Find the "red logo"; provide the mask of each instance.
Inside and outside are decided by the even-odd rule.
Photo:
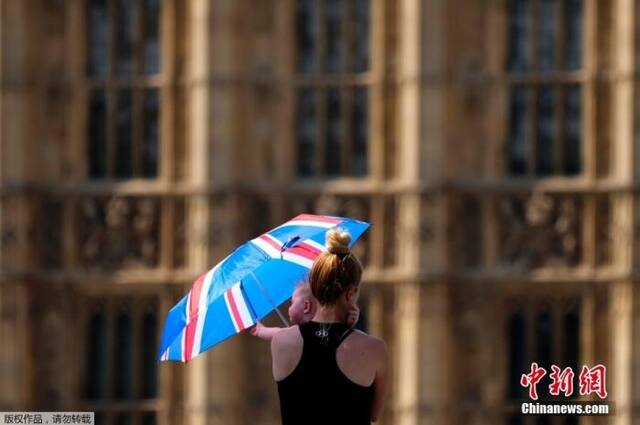
[[[561,369],[555,365],[551,365],[552,371],[550,375],[552,382],[549,386],[550,394],[556,396],[563,392],[566,398],[573,394],[573,383],[574,373],[571,367],[567,367],[560,373]]]
[[[523,387],[529,387],[529,395],[531,399],[536,400],[538,399],[537,391],[536,386],[539,382],[547,373],[544,368],[539,368],[537,363],[531,363],[531,372],[528,374],[524,374],[521,376],[520,383]]]
[[[607,394],[606,387],[606,366],[599,364],[590,369],[586,366],[583,367],[579,377],[580,383],[580,395],[588,395],[592,393],[595,393],[602,399],[606,398]]]
[[[606,366],[599,364],[591,368],[584,365],[579,376],[579,395],[585,395],[596,394],[602,399],[607,398],[606,383]],[[552,365],[549,377],[552,382],[548,387],[550,395],[557,396],[562,393],[566,397],[572,396],[574,390],[574,381],[575,373],[571,367],[566,367],[562,369],[556,365]],[[529,389],[529,397],[533,400],[538,400],[537,385],[548,372],[542,367],[539,367],[537,363],[533,362],[529,373],[521,375],[520,382],[521,386]]]

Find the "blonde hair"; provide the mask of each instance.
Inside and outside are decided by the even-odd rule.
[[[302,281],[297,284],[294,290],[294,293],[299,293],[301,297],[308,298],[312,298],[313,296],[310,286],[308,282]]]
[[[321,305],[333,305],[349,287],[358,287],[362,274],[362,265],[356,256],[350,251],[349,244],[351,240],[349,233],[342,229],[336,228],[328,231],[326,237],[326,244],[327,251],[319,255],[314,262],[309,275],[309,281],[312,293]]]

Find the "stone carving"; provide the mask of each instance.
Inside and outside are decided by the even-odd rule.
[[[474,268],[481,266],[482,254],[482,227],[482,206],[478,198],[470,195],[464,195],[454,199],[453,208],[455,220],[450,223],[450,227],[452,236],[452,246],[453,250],[450,254],[453,264],[464,267]]]
[[[187,220],[186,203],[184,199],[177,199],[174,204],[175,213],[173,227],[174,231],[173,250],[173,266],[176,268],[181,268],[186,266],[188,262],[187,249],[187,233],[188,229],[187,224],[188,224]]]
[[[614,229],[612,225],[612,218],[611,203],[609,198],[605,196],[598,198],[596,204],[596,263],[599,265],[605,265],[611,263],[612,259],[612,248],[614,240]]]
[[[38,204],[38,212],[36,234],[37,242],[35,245],[38,250],[38,254],[39,264],[46,269],[51,269],[60,268],[62,265],[63,247],[62,249],[63,235],[63,224],[62,220],[63,210],[63,204],[59,201],[44,198]]]
[[[85,198],[80,204],[80,260],[83,265],[90,268],[103,268],[112,270],[118,268],[153,267],[157,264],[159,233],[159,201],[150,198],[116,197],[106,198]]]
[[[581,259],[580,232],[581,223],[580,202],[577,198],[566,195],[552,195],[541,193],[534,193],[528,196],[514,196],[506,197],[498,201],[498,212],[499,258],[500,266],[518,270],[525,270],[544,267],[569,267],[577,265]]]

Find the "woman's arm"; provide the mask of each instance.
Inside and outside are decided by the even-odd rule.
[[[387,379],[388,355],[386,344],[381,340],[377,340],[377,349],[375,350],[377,359],[378,367],[376,372],[376,376],[374,380],[374,391],[371,416],[371,420],[375,422],[381,417],[384,407],[386,395]]]

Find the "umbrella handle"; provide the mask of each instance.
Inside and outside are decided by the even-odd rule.
[[[252,271],[250,273],[253,278],[256,282],[261,291],[267,300],[269,302],[276,312],[285,326],[286,327],[287,327],[291,326],[279,309],[275,304],[262,284]]]
[[[292,326],[290,324],[279,309],[280,308],[276,307],[275,310],[278,315],[285,326],[286,327]]]

